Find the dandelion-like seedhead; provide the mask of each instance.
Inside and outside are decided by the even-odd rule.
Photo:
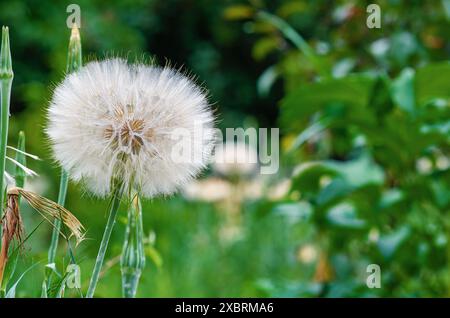
[[[55,157],[75,181],[83,181],[92,193],[103,196],[111,192],[112,180],[120,180],[128,190],[133,188],[145,197],[172,193],[199,173],[208,161],[213,145],[214,136],[213,129],[214,118],[204,91],[189,78],[168,67],[151,66],[140,64],[129,64],[123,59],[110,59],[100,62],[91,62],[75,73],[70,74],[55,90],[48,114],[49,123],[46,131],[51,141]],[[173,150],[180,142],[173,132],[181,130],[185,132],[183,145],[189,145],[192,160],[178,160],[177,155]]]

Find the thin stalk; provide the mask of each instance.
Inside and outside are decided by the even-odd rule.
[[[128,210],[128,220],[125,233],[125,237],[120,261],[122,278],[122,289],[123,297],[128,298],[133,298],[135,297],[142,270],[145,265],[145,258],[143,242],[143,233],[142,208],[139,196],[136,193],[132,198],[132,200]]]
[[[8,27],[2,27],[2,36],[0,56],[0,89],[1,101],[0,138],[0,211],[3,211],[5,190],[4,174],[5,170],[6,152],[8,132],[8,128],[10,111],[10,98],[12,85],[14,74],[12,68],[12,63],[9,38],[9,31]],[[1,228],[0,230],[0,236],[1,234]]]
[[[75,23],[72,28],[71,35],[69,43],[68,53],[67,72],[70,73],[76,71],[81,67],[82,63],[82,52],[80,36],[78,28]],[[54,263],[57,249],[61,224],[60,220],[55,220],[50,247],[49,246],[48,259],[48,264]],[[62,206],[64,206],[67,192],[68,184],[68,177],[67,172],[62,169],[61,174],[59,189],[58,199],[57,203]]]
[[[15,160],[20,164],[26,167],[25,142],[25,135],[23,131],[20,131],[19,134],[17,148],[19,151],[16,152],[16,156]],[[16,164],[15,177],[15,181],[16,187],[23,188],[25,183],[26,175],[26,173],[17,165]]]
[[[68,49],[67,68],[67,74],[78,70],[82,65],[82,54],[81,41],[78,27],[74,23],[71,32]],[[61,228],[61,221],[55,218],[51,241],[48,253],[48,264],[53,264],[55,260]],[[67,193],[68,183],[68,173],[63,169],[61,169],[61,175],[57,203],[62,206],[64,206]],[[51,288],[52,271],[46,271],[46,273],[42,289],[45,293],[43,292],[42,296],[47,295],[47,288]],[[70,244],[68,241],[69,255],[72,263],[75,263]]]
[[[115,224],[117,214],[121,199],[123,195],[123,188],[122,184],[117,184],[114,186],[113,195],[111,201],[108,219],[102,239],[99,250],[94,267],[90,282],[86,296],[86,298],[92,298],[94,294],[99,277],[102,266],[109,241],[113,228]]]
[[[48,264],[53,264],[55,259],[61,228],[61,222],[59,219],[55,219],[53,229],[51,242],[48,253]],[[64,206],[67,192],[68,184],[68,176],[66,172],[62,169],[61,174],[59,190],[57,203],[62,206]]]

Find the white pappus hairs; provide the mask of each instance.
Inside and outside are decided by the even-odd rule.
[[[214,141],[213,125],[214,117],[204,90],[196,85],[191,79],[169,67],[150,66],[142,64],[128,64],[124,59],[109,59],[99,62],[90,62],[78,71],[67,76],[61,84],[56,87],[48,112],[48,125],[46,132],[51,142],[55,157],[74,181],[82,181],[91,192],[99,196],[106,196],[112,191],[111,186],[113,180],[120,180],[127,189],[136,189],[142,197],[170,194],[192,179],[204,168],[210,157]],[[181,140],[173,137],[173,131],[184,130],[189,146],[192,160],[179,160],[173,150]]]

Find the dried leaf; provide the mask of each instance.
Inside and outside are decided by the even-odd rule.
[[[48,221],[49,223],[53,224],[52,219],[57,219],[61,220],[66,227],[70,230],[71,234],[69,238],[73,235],[76,239],[78,245],[84,238],[84,227],[74,215],[69,211],[62,206],[48,199],[30,191],[25,190],[21,188],[13,188],[8,191],[8,196],[13,195],[16,193],[20,194],[34,209],[40,213],[42,217]],[[67,239],[65,235],[62,232],[61,235]]]

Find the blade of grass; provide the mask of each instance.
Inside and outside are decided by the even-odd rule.
[[[0,55],[0,90],[1,100],[0,104],[1,108],[0,129],[0,203],[0,211],[3,211],[5,191],[5,184],[4,180],[6,156],[6,151],[8,132],[10,101],[11,90],[14,74],[12,68],[12,62],[9,37],[9,28],[4,26],[2,29],[2,35]],[[0,236],[2,231],[0,228]]]
[[[17,149],[21,151],[16,152],[16,162],[25,167],[26,165],[25,146],[25,135],[23,131],[20,131],[19,134]],[[26,175],[25,171],[18,166],[16,166],[15,173],[16,186],[22,188],[24,187]]]
[[[35,160],[41,160],[38,156],[31,154],[16,148],[8,145],[7,148],[8,149],[15,151],[17,153],[21,153],[27,157],[29,157]]]
[[[18,258],[19,253],[21,249],[28,240],[40,226],[41,224],[45,222],[45,220],[42,220],[25,238],[22,242],[19,243],[11,253],[10,257],[9,255],[10,260],[6,269],[5,268],[4,278],[5,278],[2,283],[1,290],[2,294],[6,294],[6,290],[8,282],[11,280],[14,274]]]
[[[5,298],[15,298],[15,294],[17,286],[24,276],[32,269],[40,263],[38,262],[33,264],[29,267],[29,268],[25,270],[17,280],[6,293]]]

